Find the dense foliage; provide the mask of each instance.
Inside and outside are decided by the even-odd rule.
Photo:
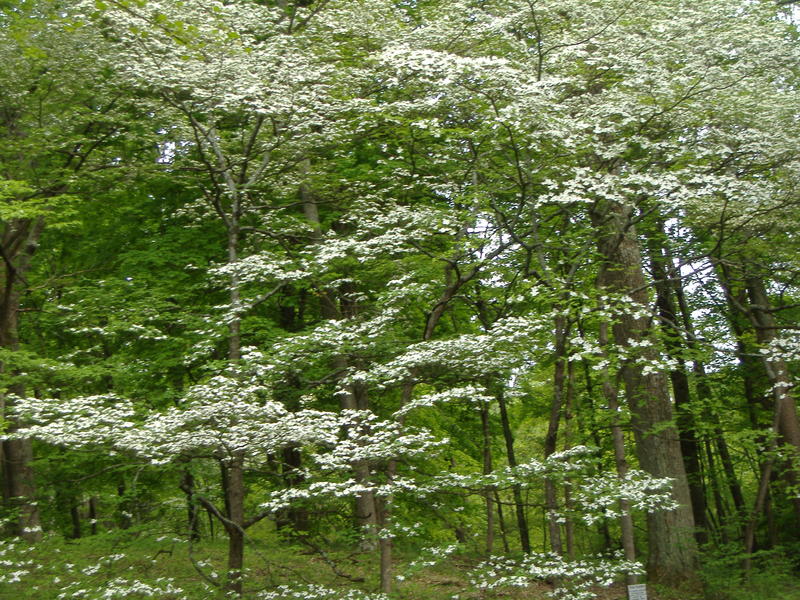
[[[761,0],[310,0],[11,0],[0,3],[0,252],[0,357],[4,539],[0,551],[0,595],[26,589],[30,598],[419,598],[412,582],[440,562],[459,574],[464,599],[546,585],[555,597],[579,600],[614,582],[649,582],[685,596],[734,597],[739,591],[719,584],[755,576],[779,562],[791,573],[800,547],[800,428],[793,386],[798,373],[798,181],[800,177],[800,48],[792,4]],[[150,575],[117,548],[128,543],[192,566],[193,581]],[[275,574],[275,556],[289,564],[307,552],[329,573]],[[57,569],[41,563],[48,548],[70,561]]]

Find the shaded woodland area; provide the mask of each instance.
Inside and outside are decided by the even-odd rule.
[[[800,366],[800,159],[800,49],[794,3],[762,0],[311,0],[96,0],[0,0],[0,378],[2,398],[2,519],[0,598],[186,598],[319,599],[555,597],[572,600],[625,592],[621,585],[646,582],[657,598],[738,600],[800,597],[800,430],[794,385]]]

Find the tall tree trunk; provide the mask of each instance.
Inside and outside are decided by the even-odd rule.
[[[709,410],[704,412],[704,417],[708,423],[713,423],[714,443],[721,461],[725,475],[725,479],[738,516],[741,519],[745,513],[745,504],[741,486],[738,480],[722,427],[719,424],[719,418]],[[700,349],[698,339],[693,326],[691,312],[681,283],[678,281],[674,288],[680,312],[684,330],[687,335],[687,340],[690,350],[696,351]],[[695,379],[698,400],[702,403],[710,401],[713,396],[707,377],[705,366],[701,360],[695,358],[692,369]],[[717,478],[713,468],[709,457],[709,468],[713,477]],[[672,270],[678,272],[671,257]],[[718,500],[718,506],[723,505]],[[706,452],[710,457],[712,453]]]
[[[226,510],[225,528],[228,538],[228,552],[226,590],[238,596],[242,594],[245,538],[245,516],[244,455],[238,452],[220,462]],[[233,269],[229,281],[229,300],[231,313],[229,322],[228,351],[228,359],[231,367],[241,360],[241,282]],[[228,264],[232,266],[238,263],[240,235],[241,201],[240,193],[235,185],[230,185],[231,207],[227,220],[228,238]]]
[[[759,348],[767,348],[776,337],[779,330],[764,282],[760,274],[749,271],[750,266],[746,261],[737,267],[731,263],[717,257],[718,274],[730,308],[730,323],[737,335],[742,363],[745,367],[745,381],[754,427],[762,427],[759,410],[763,413],[771,409],[773,434],[789,451],[789,458],[778,465],[770,457],[761,467],[762,481],[766,471],[781,470],[781,475],[792,489],[800,484],[800,473],[797,465],[800,461],[800,422],[798,418],[796,401],[791,391],[791,378],[785,361],[779,357],[775,358],[764,355],[761,361],[754,359],[755,352],[748,352],[746,326],[738,318],[745,317],[754,332]],[[796,524],[800,527],[800,498],[795,496],[790,499],[794,512]],[[776,441],[765,435],[761,442],[771,446]],[[758,389],[769,388],[768,396],[758,396]],[[751,516],[748,523],[748,530],[754,526],[755,516]],[[762,504],[762,510],[766,500],[767,489]],[[745,537],[752,533],[746,531]]]
[[[519,537],[522,551],[527,554],[531,553],[531,547],[528,527],[521,487],[519,484],[514,484],[512,487]],[[497,392],[496,396],[499,408],[507,456],[507,460],[509,467],[513,468],[517,466],[517,462],[514,447],[514,439],[510,424],[504,392],[501,387]]]
[[[55,485],[55,506],[59,513],[67,513],[69,516],[70,527],[65,532],[65,537],[69,539],[79,539],[82,535],[80,507],[81,503],[76,495],[76,491],[73,487]]]
[[[654,477],[669,477],[674,479],[673,495],[680,507],[672,511],[658,511],[648,514],[648,571],[651,581],[677,587],[692,579],[697,563],[697,547],[693,536],[694,526],[689,489],[681,453],[679,437],[675,427],[667,377],[661,371],[645,370],[639,363],[628,361],[622,368],[626,401],[632,416],[632,424],[640,466]],[[646,310],[649,302],[639,243],[632,221],[633,207],[612,202],[606,211],[593,213],[596,226],[602,228],[597,246],[604,261],[599,276],[599,286],[611,292],[624,294],[637,305]],[[658,359],[658,353],[652,346],[642,347],[650,327],[649,319],[627,310],[618,316],[613,326],[613,336],[617,345],[630,351],[641,352],[640,359],[654,361]]]
[[[564,422],[564,450],[569,450],[572,446],[572,427],[575,387],[575,378],[574,361],[567,361],[567,391],[565,399]],[[572,560],[575,556],[574,525],[574,521],[571,515],[573,507],[570,485],[564,485],[564,504],[567,514],[564,526],[567,557]]]
[[[756,529],[761,512],[764,510],[769,492],[769,484],[772,476],[777,446],[780,416],[779,405],[781,401],[780,395],[775,395],[775,406],[773,414],[772,430],[774,435],[769,438],[767,457],[761,464],[759,482],[755,502],[744,531],[744,543],[745,557],[743,563],[743,569],[747,574],[751,567],[751,556],[754,549]]]
[[[747,293],[741,282],[737,282],[732,266],[721,260],[716,260],[718,281],[725,293],[726,302],[729,308],[727,316],[728,322],[737,340],[737,357],[740,362],[744,396],[747,401],[748,415],[753,428],[769,427],[770,413],[772,407],[768,399],[762,393],[769,385],[763,362],[757,358],[758,352],[750,340],[749,330],[751,326],[747,308]]]
[[[224,525],[228,539],[227,571],[226,590],[238,596],[242,594],[243,584],[244,546],[245,537],[244,524],[244,499],[245,493],[243,474],[243,457],[238,454],[226,461],[221,462],[220,465],[226,511]]]
[[[26,283],[25,278],[45,223],[41,218],[35,221],[15,219],[5,223],[0,244],[4,266],[0,270],[0,347],[14,352],[19,350],[18,328],[21,293]],[[2,488],[4,504],[15,514],[11,532],[31,542],[39,541],[42,535],[39,511],[36,501],[36,488],[34,474],[31,464],[33,457],[31,441],[27,439],[11,439],[2,442]],[[6,409],[13,405],[13,397],[22,397],[25,393],[23,385],[14,385],[10,389],[0,391],[0,413],[7,421],[6,432],[12,432],[19,426],[16,418],[6,414]],[[9,371],[8,365],[0,364],[0,371]]]
[[[355,507],[355,517],[356,523],[365,534],[360,545],[363,551],[373,551],[379,545],[375,538],[378,530],[380,517],[375,493],[369,490],[360,493],[356,498]],[[356,384],[348,384],[339,392],[341,410],[368,410],[367,388]],[[355,480],[368,485],[371,479],[370,466],[367,461],[361,460],[354,463],[352,467]],[[343,371],[349,367],[347,359],[341,356],[336,356],[333,363],[339,370]]]
[[[226,253],[228,267],[236,267],[239,260],[243,216],[251,187],[262,180],[271,157],[269,150],[260,149],[256,141],[267,118],[260,114],[255,118],[250,132],[244,141],[241,157],[228,156],[221,142],[216,123],[197,118],[193,106],[178,95],[165,92],[163,96],[167,102],[182,112],[193,129],[196,143],[195,147],[205,168],[208,185],[207,199],[225,226],[227,237]],[[220,473],[226,509],[224,515],[216,511],[215,516],[223,522],[228,538],[228,570],[226,587],[233,595],[241,595],[244,559],[245,517],[244,453],[235,451],[231,456],[219,457]],[[228,362],[230,373],[234,376],[238,375],[237,363],[241,362],[243,308],[241,293],[241,282],[235,268],[231,268],[228,283]],[[216,510],[211,503],[203,499],[202,504],[213,514]],[[257,159],[260,165],[254,169],[249,169]]]
[[[78,539],[82,536],[80,512],[77,501],[74,497],[70,499],[71,503],[70,510],[71,526],[72,524],[70,537],[73,539]]]
[[[183,473],[181,489],[185,492],[186,497],[187,517],[187,523],[188,539],[193,542],[199,541],[201,537],[199,526],[199,508],[194,496],[195,484],[194,476],[187,467]]]
[[[713,451],[712,446],[708,439],[704,439],[704,445],[705,453],[708,466],[708,476],[711,492],[716,510],[716,519],[711,513],[710,507],[708,513],[708,522],[710,527],[710,531],[713,531],[715,526],[717,531],[721,534],[722,540],[726,544],[728,540],[728,534],[727,529],[728,515],[723,498]]]
[[[483,474],[486,475],[491,474],[493,470],[491,446],[491,434],[489,418],[489,407],[484,403],[481,408],[482,439],[483,445],[482,452]],[[493,550],[494,542],[494,504],[493,489],[490,487],[486,487],[483,492],[486,512],[486,551],[487,555],[491,555]]]
[[[555,322],[555,363],[553,379],[553,393],[548,428],[544,444],[545,459],[552,455],[556,450],[558,434],[565,392],[566,358],[566,339],[568,332],[568,324],[563,316],[558,316]],[[549,477],[544,480],[545,488],[545,506],[551,550],[558,555],[563,555],[563,546],[561,536],[561,529],[558,516],[557,486],[555,482]]]
[[[781,358],[764,356],[764,364],[766,372],[771,384],[772,395],[774,399],[778,433],[780,441],[789,447],[789,457],[783,461],[783,473],[791,489],[797,489],[800,484],[800,422],[798,418],[796,400],[790,391],[792,387],[791,377],[785,361]],[[776,337],[778,327],[772,312],[771,305],[763,281],[758,277],[751,276],[746,279],[747,290],[750,302],[749,315],[756,331],[757,341],[766,348]],[[796,525],[800,529],[800,496],[793,494],[791,500],[795,513]]]
[[[284,485],[290,488],[295,487],[302,483],[304,479],[302,464],[302,455],[299,448],[295,446],[290,446],[282,450],[283,458],[283,468],[282,477]],[[307,509],[300,507],[290,507],[287,513],[288,523],[291,527],[294,535],[307,535],[309,531],[309,514]]]
[[[393,578],[393,564],[392,560],[393,548],[393,540],[391,536],[386,535],[382,535],[379,540],[380,560],[380,591],[384,594],[390,594],[392,590]],[[375,504],[378,515],[378,526],[382,529],[387,529],[391,523],[391,511],[389,506],[390,498],[376,498]]]
[[[618,401],[618,390],[612,382],[607,367],[603,367],[601,371],[603,394],[612,416],[611,430],[617,476],[622,480],[626,478],[629,470],[629,466],[626,457],[624,434],[619,419],[620,411]],[[625,499],[619,499],[620,521],[623,551],[626,560],[633,562],[637,560],[634,525],[629,501]],[[601,348],[607,349],[609,343],[608,328],[608,323],[604,321],[600,323],[598,340]],[[637,584],[638,576],[629,573],[626,577],[628,585]]]
[[[498,523],[500,530],[504,553],[507,555],[510,553],[510,549],[508,539],[506,522],[504,516],[503,505],[498,490],[495,488],[494,493],[495,504],[497,508]]]
[[[708,540],[708,524],[706,520],[707,506],[700,457],[699,445],[690,408],[691,400],[690,386],[682,354],[684,343],[679,330],[678,312],[675,301],[675,287],[680,285],[679,273],[674,271],[669,255],[665,255],[664,244],[651,236],[648,240],[648,248],[650,255],[650,265],[656,290],[656,303],[664,337],[664,344],[667,352],[677,363],[677,368],[670,371],[669,375],[672,386],[676,410],[676,423],[680,438],[680,446],[690,492],[691,504],[695,526],[695,536],[698,544],[705,544]],[[658,237],[666,238],[663,223],[659,223]]]
[[[91,535],[96,535],[98,532],[98,518],[97,503],[98,501],[97,496],[94,495],[89,498],[88,503],[88,517],[90,524],[90,531]]]
[[[367,551],[376,549],[375,535],[378,529],[378,510],[373,492],[365,491],[357,496],[355,506],[355,519],[357,524],[366,534],[362,541],[362,550]],[[318,244],[322,242],[322,228],[316,199],[307,184],[303,183],[299,191],[305,218],[312,227],[311,238],[312,243]],[[347,385],[339,392],[341,410],[367,410],[369,406],[367,391],[363,386]],[[338,305],[331,290],[320,290],[321,314],[326,319],[337,319],[347,316],[355,316],[356,311],[355,307],[350,307],[349,314],[345,315]],[[370,466],[364,461],[360,461],[353,465],[355,481],[366,482],[370,479]],[[337,355],[332,358],[332,366],[341,378],[351,366],[347,356]],[[308,170],[308,165],[304,162],[304,169]]]

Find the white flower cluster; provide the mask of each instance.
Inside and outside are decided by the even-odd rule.
[[[418,456],[431,456],[448,441],[435,438],[430,432],[423,429],[409,428],[395,421],[383,421],[370,411],[345,410],[339,414],[339,424],[343,434],[329,450],[312,454],[312,460],[325,471],[347,470],[354,464],[365,461],[371,463],[383,462],[400,457],[406,459]]]
[[[222,265],[212,268],[209,273],[213,280],[217,280],[226,283],[231,276],[235,276],[241,284],[256,282],[260,283],[267,282],[277,282],[286,283],[307,278],[310,274],[305,265],[298,266],[297,262],[268,251],[249,255],[241,258],[235,262]]]
[[[596,450],[590,447],[578,445],[564,451],[554,453],[543,461],[533,459],[515,466],[496,470],[487,474],[474,473],[470,474],[447,473],[435,477],[428,490],[467,488],[473,489],[498,488],[508,488],[518,485],[522,487],[540,486],[543,478],[555,478],[564,479],[577,474],[584,474],[595,465]]]
[[[434,566],[452,555],[458,548],[458,544],[452,544],[442,547],[435,546],[422,548],[419,552],[417,557],[406,566],[405,575],[398,575],[397,578],[401,580],[407,577],[412,573],[424,568],[428,568]]]
[[[580,512],[582,518],[589,525],[602,518],[613,519],[621,516],[619,500],[627,500],[631,508],[651,512],[676,509],[678,505],[671,493],[672,478],[656,478],[643,471],[634,469],[628,472],[622,480],[616,473],[608,473],[582,478],[580,486],[576,486],[574,499],[576,504],[581,507]]]
[[[14,437],[31,437],[51,444],[68,446],[76,448],[104,444],[124,432],[132,430],[136,426],[134,421],[135,409],[131,402],[113,395],[96,395],[67,400],[58,398],[41,398],[28,397],[15,399],[14,411],[27,425],[13,434]]]
[[[97,396],[77,398],[71,400],[26,398],[18,401],[15,410],[28,424],[14,433],[14,437],[30,437],[54,444],[72,447],[101,446],[142,457],[158,465],[186,458],[205,456],[226,459],[240,452],[249,457],[260,457],[289,445],[311,443],[335,444],[342,424],[337,414],[306,410],[290,413],[281,404],[268,399],[269,389],[255,382],[242,382],[234,377],[219,375],[205,383],[189,388],[184,405],[151,415],[142,420],[134,419],[134,406],[131,401],[112,396]]]
[[[358,374],[365,379],[383,386],[396,385],[410,379],[417,379],[427,370],[446,364],[448,369],[468,374],[471,379],[486,374],[507,373],[515,367],[524,365],[527,358],[546,344],[542,340],[543,334],[552,327],[552,322],[538,316],[528,319],[519,317],[507,319],[499,323],[487,334],[464,334],[451,339],[426,341],[409,345],[405,353],[383,364],[374,366],[368,373]]]
[[[370,593],[352,589],[348,590],[337,588],[328,588],[324,586],[316,585],[307,585],[303,586],[279,586],[276,591],[261,592],[255,597],[259,600],[389,600],[387,595],[380,593]]]
[[[772,361],[782,360],[788,362],[796,362],[800,361],[800,335],[795,334],[791,336],[787,333],[770,341],[767,347],[761,349],[761,353],[767,360]]]
[[[520,559],[511,559],[503,557],[493,557],[479,565],[471,575],[472,584],[483,590],[507,587],[526,587],[535,581],[557,581],[558,583],[550,594],[561,600],[586,600],[596,597],[591,588],[595,586],[609,586],[622,574],[642,574],[643,570],[640,564],[623,560],[621,556],[605,557],[600,556],[578,560],[571,560],[552,553],[531,553]]]
[[[0,584],[7,583],[17,583],[40,567],[33,560],[26,557],[33,549],[30,545],[17,538],[0,539]],[[6,520],[0,521],[0,526],[5,526]]]
[[[137,597],[146,598],[154,598],[160,600],[189,600],[183,589],[175,585],[174,579],[166,578],[158,578],[152,583],[148,583],[138,580],[115,578],[96,587],[92,586],[87,586],[86,582],[75,582],[64,586],[56,598],[60,600],[80,599],[85,600],[120,600]]]
[[[324,65],[316,63],[314,54],[302,51],[278,25],[281,12],[256,4],[191,1],[178,3],[158,0],[137,5],[134,11],[116,3],[85,1],[84,14],[96,16],[114,29],[116,61],[132,84],[161,91],[182,92],[190,97],[195,107],[209,110],[236,112],[245,107],[252,111],[292,121],[302,111],[310,118],[314,112],[314,99],[319,99],[319,90],[326,78]]]
[[[417,498],[424,498],[445,490],[484,489],[488,487],[499,489],[519,485],[523,487],[540,486],[543,478],[554,478],[565,481],[580,475],[582,484],[589,480],[598,486],[598,490],[576,495],[576,502],[585,518],[591,521],[611,516],[611,505],[621,497],[628,498],[638,509],[651,510],[674,508],[674,502],[669,495],[669,480],[657,480],[635,471],[623,482],[613,479],[589,477],[589,471],[595,467],[595,450],[582,446],[576,446],[568,450],[553,454],[544,461],[534,460],[487,474],[468,474],[446,473],[426,480],[409,476],[397,476],[387,481],[357,481],[351,478],[338,481],[313,481],[305,486],[276,490],[262,508],[272,511],[282,510],[297,502],[315,498],[337,498],[356,497],[368,491],[384,498],[408,493]],[[312,459],[326,471],[347,473],[355,461],[365,461],[371,464],[392,459],[428,455],[447,441],[437,440],[426,431],[406,432],[395,422],[379,422],[374,416],[365,420],[363,412],[346,411],[345,434],[332,450],[321,451],[312,455]],[[365,431],[363,427],[367,422],[370,426]]]
[[[465,400],[473,406],[477,408],[485,404],[492,402],[494,398],[486,393],[486,389],[472,385],[467,385],[460,387],[452,388],[444,391],[425,394],[409,402],[393,414],[394,418],[401,417],[418,408],[425,407],[429,407],[461,400]]]
[[[463,225],[443,211],[427,207],[408,207],[384,201],[380,204],[364,202],[353,208],[351,213],[341,220],[352,225],[355,230],[344,237],[331,230],[317,243],[310,245],[291,258],[266,250],[239,258],[237,261],[213,267],[210,272],[214,280],[224,282],[234,275],[241,284],[254,283],[288,283],[322,276],[335,267],[336,262],[351,257],[362,264],[408,253],[414,250],[413,243],[425,237],[456,234]]]

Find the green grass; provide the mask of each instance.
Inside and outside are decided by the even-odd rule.
[[[161,600],[184,597],[190,600],[223,597],[207,584],[192,564],[189,544],[173,535],[159,536],[130,530],[105,533],[76,540],[66,540],[58,536],[49,536],[19,559],[32,564],[19,567],[31,571],[16,583],[0,583],[0,600],[56,600],[62,593],[67,598],[102,598],[102,592],[110,581],[120,578],[151,583],[168,580],[183,590],[183,594],[138,595],[130,593],[119,598],[157,597]],[[246,551],[246,598],[279,585],[299,585],[311,583],[344,590],[355,587],[372,593],[379,588],[377,552],[354,554],[348,550],[327,552],[325,558],[300,545],[282,541],[272,535],[251,540]],[[397,583],[397,599],[428,598],[432,600],[448,600],[468,586],[460,568],[449,574],[447,568],[439,567],[420,573],[420,579]],[[225,539],[221,536],[192,545],[191,554],[209,578],[223,579],[227,547]],[[72,596],[79,589],[88,590],[85,595]],[[403,569],[402,555],[397,567]],[[334,562],[338,576],[329,565]],[[463,599],[474,597],[461,594]]]
[[[85,600],[155,598],[159,600],[214,600],[224,596],[204,581],[192,564],[189,544],[173,534],[159,535],[145,529],[107,532],[73,541],[52,535],[19,557],[17,562],[30,560],[29,573],[15,583],[0,583],[0,600],[49,600],[81,598]],[[328,552],[324,558],[304,545],[282,540],[266,527],[255,531],[247,548],[245,599],[254,598],[258,592],[284,585],[316,584],[340,590],[342,598],[348,590],[354,588],[375,593],[379,586],[378,552],[358,553],[344,547]],[[744,579],[734,558],[721,556],[709,561],[704,570],[706,594],[693,594],[692,600],[800,600],[800,581],[793,571],[794,565],[786,553],[772,552],[758,557],[749,579]],[[477,600],[501,598],[505,600],[544,600],[551,588],[545,582],[526,588],[482,592],[470,586],[466,573],[480,559],[473,557],[457,556],[435,566],[416,571],[394,587],[392,600]],[[223,578],[227,540],[219,536],[194,544],[191,553],[208,577]],[[179,595],[161,591],[150,595],[128,591],[104,597],[111,588],[108,584],[115,579],[136,580],[164,588],[166,579],[183,591]],[[407,564],[417,557],[414,549],[396,551],[395,573],[405,574]],[[690,600],[687,595],[676,591],[650,589],[650,600]],[[625,600],[624,585],[598,590],[599,600]],[[13,558],[14,553],[4,556],[0,552],[0,566],[6,574],[18,569],[1,562]]]

